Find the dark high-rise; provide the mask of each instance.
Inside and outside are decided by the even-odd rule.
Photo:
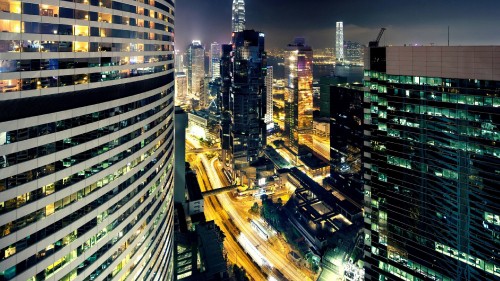
[[[233,32],[232,49],[229,62],[227,55],[229,50],[227,46],[223,46],[223,53],[221,63],[222,86],[223,144],[223,149],[227,149],[227,157],[231,168],[235,171],[243,169],[259,157],[266,142],[266,129],[264,118],[266,111],[266,92],[265,81],[267,65],[264,49],[264,34],[253,30],[245,30],[241,32]],[[229,136],[224,135],[229,132]]]
[[[365,265],[367,280],[498,280],[500,276],[500,189],[500,109],[500,47],[454,47],[376,47],[367,49],[365,64],[366,90],[364,96],[365,150],[364,155],[365,177]]]
[[[221,158],[224,170],[228,171],[232,171],[233,168],[232,163],[232,159],[230,149],[230,133],[232,118],[232,112],[230,106],[230,97],[232,65],[231,61],[232,45],[228,44],[224,44],[222,47],[221,61],[220,65],[221,83],[220,92],[218,97],[218,101],[220,110],[221,122],[220,136],[222,149]]]
[[[319,77],[321,78],[319,79],[320,95],[320,117],[325,117],[329,118],[331,113],[330,110],[332,102],[331,101],[335,102],[335,99],[330,99],[333,97],[335,98],[333,91],[336,88],[332,88],[339,84],[343,84],[347,83],[347,77],[337,76],[333,75]]]
[[[334,186],[357,203],[362,204],[363,196],[362,165],[361,158],[363,146],[363,89],[360,84],[346,84],[342,85],[332,85],[329,87],[330,115],[330,161],[331,167],[330,172],[330,176],[334,183]]]

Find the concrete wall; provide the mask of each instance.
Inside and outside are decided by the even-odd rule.
[[[387,47],[387,74],[415,76],[438,77],[466,79],[493,80],[500,80],[500,46],[433,46],[403,47],[399,46],[397,47]]]

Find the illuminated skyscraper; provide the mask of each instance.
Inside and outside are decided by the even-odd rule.
[[[223,134],[227,133],[230,135],[222,137],[222,147],[227,150],[227,155],[229,168],[235,171],[243,169],[258,158],[266,144],[266,127],[264,121],[266,106],[266,93],[265,80],[267,65],[266,53],[264,51],[264,34],[253,30],[247,30],[234,33],[232,49],[229,66],[227,59],[228,49],[224,47],[222,74],[223,74],[222,98],[223,122]],[[230,86],[227,90],[225,81],[230,78]]]
[[[367,49],[365,57],[365,77],[370,77],[365,83],[364,105],[365,141],[364,156],[365,178],[365,265],[367,280],[500,280],[500,206],[499,202],[500,162],[500,73],[497,67],[500,60],[500,46],[468,47],[452,46],[448,47],[375,47]]]
[[[188,83],[188,93],[196,97],[200,98],[201,94],[202,94],[201,89],[205,75],[205,50],[203,46],[199,40],[193,40],[191,44],[188,47],[187,53]]]
[[[173,150],[174,60],[173,43],[174,1],[149,2],[128,0],[74,1],[30,1],[2,0],[0,22],[2,29],[0,41],[0,91],[3,97],[0,106],[0,280],[126,280],[171,280],[173,267],[172,251],[173,235]]]
[[[188,86],[187,88],[188,81],[187,77],[184,72],[177,72],[175,75],[175,92],[176,90],[175,103],[177,105],[182,105],[186,103],[187,99],[187,92]]]
[[[184,56],[179,50],[175,50],[175,71],[178,72],[184,72]]]
[[[221,54],[221,80],[220,94],[218,98],[218,102],[220,110],[221,122],[221,126],[220,135],[222,152],[221,154],[221,158],[224,170],[232,171],[232,162],[230,148],[231,140],[230,136],[231,124],[231,119],[230,98],[231,78],[232,66],[231,59],[232,45],[228,44],[223,44]]]
[[[343,26],[343,22],[336,22],[336,39],[335,52],[336,60],[340,62],[343,62],[344,60],[344,41]]]
[[[267,94],[266,103],[266,108],[265,120],[266,126],[268,130],[274,128],[273,115],[273,67],[268,65],[267,69],[267,73],[265,81],[266,91],[267,91],[266,96]]]
[[[232,9],[232,32],[241,32],[246,29],[245,28],[245,22],[246,24],[245,17],[245,5],[244,0],[233,0]]]
[[[209,76],[211,76],[213,80],[220,77],[220,68],[221,50],[221,46],[219,43],[215,42],[211,44],[210,55],[210,64],[209,66],[210,72]]]
[[[288,50],[285,59],[285,75],[286,79],[285,104],[285,137],[292,149],[298,152],[300,146],[304,145],[312,147],[313,113],[313,51],[311,47],[306,45],[304,38],[296,38],[294,43],[288,45]]]

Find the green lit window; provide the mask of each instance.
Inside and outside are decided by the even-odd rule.
[[[485,97],[484,100],[484,105],[487,106],[493,106],[493,99],[488,97]]]
[[[387,213],[384,211],[379,211],[379,221],[381,221],[381,223],[386,223],[387,219]]]
[[[500,98],[493,98],[493,106],[496,107],[500,107]]]
[[[391,165],[397,166],[409,169],[411,169],[411,161],[406,159],[401,158],[389,155],[387,157],[387,163]]]
[[[494,214],[487,212],[486,213],[485,211],[484,216],[485,221],[486,221],[494,225],[500,226],[500,215]]]
[[[387,175],[383,173],[379,173],[378,176],[378,180],[382,181],[383,182],[387,182]]]
[[[442,93],[441,98],[443,103],[444,102],[449,102],[449,95],[446,93]]]
[[[379,100],[379,105],[382,106],[386,106],[388,105],[387,100],[386,98],[381,97]]]
[[[465,104],[466,102],[466,96],[462,95],[458,95],[458,100],[456,101],[460,104]]]

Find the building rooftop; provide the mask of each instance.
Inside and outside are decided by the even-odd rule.
[[[319,158],[313,154],[310,155],[306,156],[300,158],[300,161],[309,168],[313,170],[314,170],[327,167],[330,165]]]
[[[204,274],[208,277],[218,275],[227,272],[227,264],[223,252],[223,245],[224,235],[220,229],[213,220],[204,224],[197,225],[196,232],[198,236],[199,246],[200,253],[203,260],[204,270]]]
[[[186,172],[186,186],[188,193],[189,201],[203,200],[203,196],[198,181],[196,174],[193,170],[190,170]]]

